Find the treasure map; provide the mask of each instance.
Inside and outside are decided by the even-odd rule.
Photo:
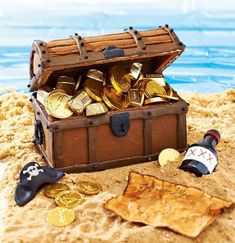
[[[142,223],[156,227],[166,227],[174,231],[190,237],[195,237],[199,235],[202,230],[215,220],[216,216],[220,214],[223,208],[229,207],[234,203],[210,196],[197,188],[174,184],[169,182],[160,180],[153,176],[144,175],[134,172],[130,172],[129,177],[128,184],[123,194],[119,196],[109,199],[104,206],[107,209],[112,211],[127,221]]]

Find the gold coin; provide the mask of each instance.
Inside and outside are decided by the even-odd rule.
[[[86,181],[79,181],[77,184],[78,191],[83,194],[88,195],[93,195],[98,194],[101,190],[102,192],[102,186],[99,184],[94,182]]]
[[[83,203],[84,201],[84,200],[80,194],[74,191],[68,190],[66,191],[64,191],[58,194],[55,199],[56,204],[61,207],[72,208]]]
[[[103,72],[100,71],[96,69],[90,69],[87,73],[87,77],[92,78],[90,79],[96,80],[102,83],[104,82],[104,76]]]
[[[67,190],[70,190],[69,186],[67,184],[61,183],[56,183],[54,184],[50,184],[44,187],[44,193],[47,197],[52,198],[54,198],[60,193]]]
[[[52,225],[60,227],[69,225],[70,224],[75,220],[75,212],[72,210],[67,208],[61,207],[56,207],[48,212],[46,218],[47,222]]]
[[[165,88],[166,88],[167,84],[166,80],[162,74],[145,74],[144,77],[144,79],[149,80],[153,80],[155,81]]]
[[[161,77],[157,78],[152,78],[151,80],[155,81],[156,82],[161,85],[161,86],[165,88],[165,87],[167,84],[165,78]]]
[[[155,98],[146,99],[144,102],[145,105],[156,103],[159,103],[168,102],[168,100],[164,98],[160,97],[153,97]]]
[[[109,87],[105,87],[103,90],[102,97],[103,100],[107,106],[113,110],[116,110],[125,108],[125,98],[116,92],[113,88]]]
[[[168,90],[167,94],[171,97],[170,99],[176,100],[180,100],[179,99],[175,94],[174,90],[168,85]]]
[[[111,83],[116,91],[120,94],[127,92],[131,87],[131,81],[130,76],[127,70],[127,67],[123,65],[114,65],[110,70],[110,77]]]
[[[173,162],[179,158],[180,154],[177,150],[171,148],[167,148],[163,150],[162,150],[159,155],[158,160],[161,167],[163,167],[169,162]]]
[[[51,92],[50,92],[46,98],[45,101],[45,109],[48,114],[53,116],[56,118],[62,119],[70,117],[73,113],[69,108],[67,101],[72,97],[68,95],[61,90],[55,90]]]
[[[150,80],[146,82],[144,90],[145,90],[145,93],[148,98],[152,98],[158,96],[158,94],[162,95],[166,95],[166,91],[164,87],[156,81],[152,79],[150,79]]]
[[[73,95],[74,91],[75,91],[76,83],[73,77],[67,76],[59,76],[58,79],[56,86],[56,89],[61,89],[65,91],[68,95]]]
[[[158,94],[156,95],[162,98],[166,98],[166,99],[178,101],[180,99],[178,97],[174,96],[166,95],[162,94]]]
[[[87,78],[84,85],[84,88],[88,95],[93,99],[99,102],[103,101],[102,100],[101,95],[102,90],[103,92],[103,84],[99,81],[89,78]]]
[[[106,105],[102,102],[98,103],[93,103],[87,106],[86,109],[86,116],[91,116],[96,115],[103,114],[108,112],[108,107],[107,109]]]

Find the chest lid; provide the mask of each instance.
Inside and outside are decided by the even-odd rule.
[[[62,39],[45,42],[40,40],[35,40],[33,43],[30,58],[30,82],[29,87],[31,91],[37,89],[46,85],[50,79],[57,75],[64,75],[64,74],[77,72],[82,69],[87,69],[91,67],[97,67],[105,65],[112,65],[120,63],[149,60],[154,62],[154,72],[161,73],[168,66],[184,51],[185,47],[183,43],[178,38],[173,30],[167,25],[152,30],[138,31],[130,27],[122,33],[103,35],[83,38],[77,34],[66,39]]]

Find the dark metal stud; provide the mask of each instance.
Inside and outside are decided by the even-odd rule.
[[[135,29],[134,34],[138,34],[138,31],[136,30]]]
[[[52,61],[49,59],[48,58],[47,63],[50,63]]]
[[[88,123],[91,127],[93,125],[93,121],[89,121]]]
[[[41,67],[41,64],[38,64],[38,67]]]
[[[147,111],[147,115],[150,116],[152,115],[152,112],[151,111]]]
[[[145,46],[143,46],[143,50],[146,50],[148,48]]]
[[[128,28],[131,30],[133,30],[133,27],[131,26]]]
[[[44,50],[43,49],[42,54],[45,54],[47,52]]]
[[[78,36],[78,33],[75,33],[75,36]]]
[[[43,42],[39,42],[41,43],[38,45],[43,46]]]
[[[166,26],[164,27],[169,28],[169,25],[167,24],[164,25]]]
[[[28,83],[27,88],[30,88],[30,84],[29,85]]]
[[[80,36],[77,38],[80,40],[83,38]]]
[[[38,110],[37,115],[40,115],[40,112]]]
[[[98,165],[97,164],[93,164],[92,167],[95,171],[96,170],[98,169]]]

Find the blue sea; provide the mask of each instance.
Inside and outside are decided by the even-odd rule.
[[[219,7],[211,12],[208,9],[204,11],[199,5],[201,1],[192,8],[183,6],[175,12],[173,6],[168,12],[166,7],[161,11],[157,11],[158,7],[147,6],[144,1],[136,1],[138,2],[135,6],[130,1],[122,2],[123,6],[114,1],[113,5],[107,1],[100,1],[103,4],[108,3],[107,7],[99,5],[99,1],[94,1],[89,6],[81,5],[82,1],[68,0],[74,4],[74,8],[70,7],[65,4],[58,7],[57,11],[53,10],[52,6],[37,9],[35,6],[27,5],[25,0],[21,1],[26,4],[19,5],[17,10],[10,12],[10,3],[0,3],[0,92],[2,88],[14,87],[18,91],[27,92],[27,87],[29,76],[29,55],[33,39],[49,40],[68,37],[76,32],[83,36],[89,36],[109,33],[122,32],[124,28],[131,26],[139,30],[144,30],[156,28],[160,25],[168,24],[173,28],[180,39],[186,46],[184,53],[171,65],[164,72],[164,74],[170,84],[178,91],[196,91],[204,93],[213,92],[220,92],[230,88],[235,89],[235,11],[229,8],[220,10]],[[185,5],[187,1],[182,1]],[[57,3],[62,4],[61,0]],[[149,1],[153,4],[155,1]]]

